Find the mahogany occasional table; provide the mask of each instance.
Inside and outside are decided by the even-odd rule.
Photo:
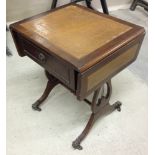
[[[43,94],[31,107],[35,110],[41,111],[40,105],[48,96],[50,92],[57,84],[61,84],[74,93],[78,100],[83,100],[90,105],[92,113],[88,122],[82,133],[72,143],[73,148],[78,149],[82,149],[81,142],[88,133],[93,124],[100,114],[102,114],[105,107],[109,106],[120,111],[121,109],[121,103],[118,101],[112,105],[108,104],[112,93],[111,78],[130,64],[136,59],[145,34],[144,28],[116,18],[111,16],[100,13],[76,4],[71,5],[66,5],[58,8],[32,17],[13,24],[10,27],[13,38],[17,49],[20,56],[27,56],[44,68],[48,81],[46,88]],[[85,98],[94,91],[92,102]]]

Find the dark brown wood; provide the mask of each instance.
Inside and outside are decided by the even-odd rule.
[[[44,92],[40,98],[33,104],[32,103],[32,107],[34,110],[41,111],[40,105],[41,107],[41,105],[46,99],[52,90],[56,85],[60,83],[59,80],[58,80],[54,77],[51,75],[49,77],[49,75],[46,70],[46,75],[48,79],[47,85]]]
[[[105,83],[107,88],[106,93],[107,94],[104,94],[105,90],[104,91],[104,86],[102,92],[103,92],[100,98],[98,99],[97,104],[93,104],[91,108],[92,108],[92,112],[95,113],[99,112],[101,109],[102,108],[108,104],[109,104],[109,101],[112,93],[112,89],[111,80],[110,80]],[[96,97],[94,100],[93,98],[93,103],[96,102]],[[98,90],[98,94],[100,89],[100,87]],[[96,95],[95,93],[94,97],[95,95],[98,96],[99,94]]]
[[[112,105],[108,104],[112,93],[111,78],[114,76],[131,63],[136,60],[139,51],[145,34],[144,28],[128,22],[100,13],[79,5],[66,5],[24,20],[18,22],[10,26],[11,32],[17,49],[20,56],[27,56],[44,68],[46,70],[46,74],[48,81],[46,88],[43,94],[33,105],[33,109],[40,111],[40,106],[47,97],[52,89],[59,83],[64,86],[77,96],[77,99],[83,100],[91,106],[92,113],[88,122],[83,131],[73,143],[72,146],[76,149],[81,149],[83,148],[79,145],[89,132],[93,124],[98,117],[106,111],[104,111],[108,106],[111,112],[116,108],[119,112],[121,109],[121,103],[117,102]],[[94,92],[93,100],[89,101],[86,96],[93,92]],[[102,90],[101,96],[99,95]]]
[[[72,145],[74,149],[78,149],[81,150],[83,149],[81,145],[80,145],[81,143],[88,134],[94,123],[97,119],[103,112],[106,106],[107,107],[111,110],[108,112],[111,112],[115,110],[116,108],[119,111],[121,111],[121,104],[122,106],[121,102],[118,101],[116,102],[112,105],[109,104],[109,101],[111,96],[112,88],[111,84],[111,80],[110,80],[105,83],[107,87],[107,90],[105,96],[102,92],[102,94],[100,98],[99,95],[100,91],[104,92],[104,86],[102,91],[101,87],[97,89],[94,93],[94,94],[91,105],[90,104],[92,113],[86,126],[80,135],[73,141]],[[85,100],[85,101],[89,103],[88,100]]]
[[[85,8],[85,7],[74,4],[73,6],[75,6],[80,9],[87,12],[89,15],[89,12],[93,13],[95,16],[95,14],[102,17],[106,19],[111,19],[109,20],[115,21],[124,25],[131,27],[131,29],[125,33],[124,33],[111,41],[105,45],[104,45],[97,49],[93,51],[89,54],[79,59],[78,59],[67,53],[62,49],[60,48],[58,49],[42,37],[36,33],[33,33],[29,32],[20,25],[22,23],[17,23],[11,26],[13,29],[18,31],[18,33],[22,33],[25,37],[30,39],[31,41],[47,51],[50,55],[55,55],[66,61],[70,63],[70,65],[74,66],[76,70],[82,72],[94,65],[96,63],[100,61],[106,56],[107,56],[113,52],[111,51],[114,51],[118,49],[122,46],[129,42],[141,34],[144,33],[144,29],[143,28],[127,22],[121,20],[95,11]],[[56,10],[50,11],[46,14],[49,14],[50,12],[54,12],[63,8],[67,8],[69,6],[68,5],[58,8]],[[33,19],[37,19],[44,16],[46,13],[42,14],[42,15],[34,17]],[[105,51],[109,51],[105,56]],[[25,21],[28,21],[32,20],[32,18],[27,20]],[[92,62],[92,58],[93,56],[93,60]],[[35,35],[35,40],[34,38]],[[52,52],[51,50],[52,48]]]
[[[52,55],[48,55],[50,54],[46,52],[46,50],[40,48],[35,44],[29,40],[24,37],[19,35],[20,36],[18,40],[18,37],[16,39],[18,42],[19,43],[15,45],[20,48],[19,51],[19,55],[24,56],[26,55],[36,62],[44,68],[50,73],[52,74],[63,83],[73,91],[75,91],[75,74],[74,76],[75,72],[73,67],[72,69],[72,66],[61,59]],[[14,33],[16,34],[18,35],[18,33]]]
[[[83,148],[80,144],[85,137],[86,137],[92,126],[94,122],[95,116],[95,115],[96,114],[92,113],[86,126],[80,135],[73,141],[72,146],[74,149],[82,150]]]
[[[123,66],[119,69],[118,67],[117,71],[105,78],[97,85],[90,90],[86,92],[86,82],[84,78],[95,71],[102,66],[116,58],[122,53],[135,44],[140,41],[141,41],[144,36],[144,29],[140,27],[130,23],[121,20],[110,16],[103,16],[103,14],[87,9],[87,11],[94,14],[94,13],[98,15],[120,23],[133,28],[121,36],[117,37],[112,41],[104,46],[98,49],[94,52],[92,52],[83,58],[77,60],[71,56],[70,59],[65,52],[57,50],[59,53],[53,53],[52,48],[50,50],[44,47],[46,45],[46,41],[40,36],[35,36],[36,40],[29,37],[22,33],[22,29],[20,30],[19,24],[25,22],[30,21],[34,19],[40,18],[45,15],[47,15],[51,11],[29,19],[22,22],[18,22],[17,24],[13,24],[11,27],[12,34],[17,48],[20,56],[24,56],[27,55],[35,61],[42,66],[57,78],[76,94],[78,99],[82,100],[96,89],[109,78],[110,78],[116,74],[136,59],[136,55],[130,62]],[[72,5],[83,9],[81,10],[85,10],[84,6]],[[66,5],[57,10],[59,10],[69,6],[70,5]],[[38,43],[42,39],[42,44]],[[68,60],[67,62],[65,59],[66,55]],[[58,56],[60,51],[60,55],[64,57]],[[104,51],[103,56],[101,51]],[[139,46],[140,49],[141,42]],[[137,54],[139,50],[138,48]],[[80,68],[76,67],[79,66]]]
[[[21,39],[21,35],[18,34],[20,33],[18,33],[12,29],[10,29],[12,36],[13,39],[17,50],[20,57],[21,55],[21,57],[25,56],[24,52],[23,51]]]
[[[85,99],[85,100],[91,107],[91,109],[92,113],[86,126],[82,132],[76,139],[72,144],[73,148],[76,149],[82,150],[83,149],[81,145],[80,145],[81,143],[88,134],[90,130],[97,118],[101,115],[101,111],[107,106],[109,106],[111,112],[116,109],[119,111],[121,111],[121,102],[117,101],[115,104],[111,105],[110,106],[109,101],[111,96],[112,90],[111,80],[109,80],[105,83],[106,87],[106,90],[104,86],[104,85],[96,90],[93,97],[92,102]],[[39,111],[41,111],[41,109],[40,107],[48,96],[51,91],[57,84],[62,83],[54,77],[47,71],[45,71],[46,76],[48,79],[47,85],[45,90],[43,94],[32,106],[33,109]],[[102,91],[101,95],[99,98],[100,91]]]

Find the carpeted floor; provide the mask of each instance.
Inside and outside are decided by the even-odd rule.
[[[42,112],[32,111],[31,105],[42,93],[46,84],[46,79],[42,68],[26,57],[20,58],[17,54],[11,39],[8,39],[9,45],[13,53],[13,57],[7,57],[7,155],[72,155],[76,154],[81,155],[134,155],[147,155],[147,80],[146,75],[148,70],[143,67],[143,71],[137,73],[136,70],[141,69],[139,63],[134,68],[134,63],[130,68],[123,71],[112,80],[113,88],[111,103],[113,103],[118,100],[122,101],[123,104],[121,113],[115,111],[109,115],[105,113],[94,125],[94,126],[87,138],[83,141],[82,146],[85,148],[81,151],[75,150],[71,147],[71,143],[82,130],[87,122],[90,115],[90,109],[86,103],[77,101],[74,95],[60,85],[57,86],[51,93],[45,104],[42,107]],[[128,16],[132,15],[132,19],[134,18],[133,14],[129,10],[124,10],[124,15],[125,17],[128,11]],[[112,13],[116,15],[123,13],[123,9]],[[141,58],[144,56],[144,51],[137,61]],[[147,49],[147,45],[144,41],[144,48]]]

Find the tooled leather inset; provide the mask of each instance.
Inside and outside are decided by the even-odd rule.
[[[102,67],[97,70],[93,73],[88,76],[87,79],[87,91],[88,91],[98,84],[105,79],[110,75],[117,71],[118,70],[124,65],[131,61],[135,57],[137,50],[139,46],[139,42],[138,44],[136,44],[130,48],[122,54],[110,62],[106,64]]]
[[[126,32],[133,28],[129,26],[118,22],[113,20],[96,14],[80,8],[76,6],[69,6],[64,8],[48,14],[40,17],[33,20],[22,23],[21,26],[23,27],[33,34],[37,34],[44,38],[45,38],[45,40],[52,44],[53,44],[54,48],[50,50],[55,50],[55,46],[56,47],[61,50],[77,59],[81,59],[94,51],[104,45]]]

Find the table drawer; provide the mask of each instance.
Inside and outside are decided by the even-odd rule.
[[[23,51],[24,53],[41,65],[45,65],[47,61],[47,60],[49,57],[47,53],[43,52],[44,51],[38,48],[30,42],[24,39],[22,39]]]
[[[74,73],[73,69],[70,68],[68,64],[57,58],[56,57],[49,54],[45,51],[40,48],[24,38],[22,38],[23,52],[32,59],[46,69],[47,71],[58,79],[65,85],[73,90],[75,89]]]
[[[83,73],[78,75],[78,86],[77,93],[78,99],[82,100],[86,97],[96,89],[101,86],[104,82],[112,77],[123,69],[128,65],[133,62],[136,58],[141,45],[142,40],[139,41],[135,43],[135,42],[124,47],[120,49],[113,54],[106,58],[100,62],[95,66],[89,69]]]

